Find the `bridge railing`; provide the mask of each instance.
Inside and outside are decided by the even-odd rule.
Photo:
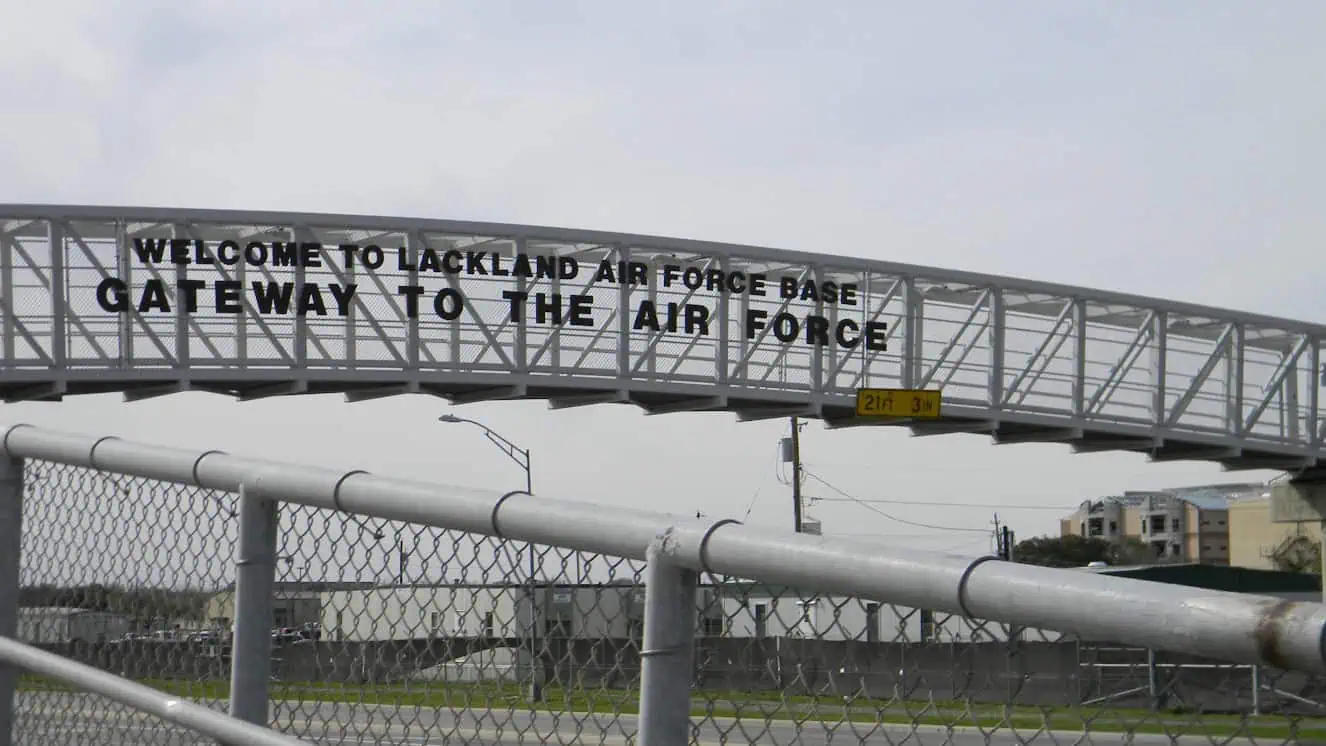
[[[130,681],[235,718],[324,744],[438,738],[667,744],[742,739],[763,743],[795,742],[811,728],[872,743],[931,728],[1086,731],[1258,737],[1258,742],[1326,739],[1320,705],[1326,606],[890,547],[870,541],[804,535],[512,492],[491,492],[14,426],[0,431],[0,531],[0,634],[82,666],[41,670],[28,646],[1,647],[0,736],[25,744],[66,744],[76,729],[150,729],[148,700],[128,700],[106,677]],[[43,676],[13,676],[14,664]]]

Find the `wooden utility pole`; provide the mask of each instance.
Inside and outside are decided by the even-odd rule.
[[[802,532],[802,497],[801,493],[802,475],[799,442],[799,433],[800,425],[798,417],[792,416],[791,421],[791,442],[793,473],[792,480],[794,531],[798,533]]]

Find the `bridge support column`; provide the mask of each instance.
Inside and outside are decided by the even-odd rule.
[[[1270,500],[1270,518],[1273,523],[1304,523],[1315,524],[1318,528],[1320,541],[1326,548],[1326,480],[1312,482],[1283,482],[1272,485]],[[1322,557],[1323,566],[1322,578],[1326,578],[1326,550]],[[1326,584],[1323,588],[1323,602],[1326,602]]]

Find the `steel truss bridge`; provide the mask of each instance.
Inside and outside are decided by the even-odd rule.
[[[68,395],[122,391],[129,400],[201,390],[246,398],[342,392],[351,402],[409,393],[434,394],[459,403],[498,399],[546,399],[556,408],[603,403],[630,403],[650,413],[729,410],[743,420],[796,416],[822,419],[834,427],[882,424],[905,426],[917,434],[983,433],[1001,443],[1062,442],[1081,452],[1123,449],[1161,460],[1217,461],[1229,469],[1276,468],[1310,480],[1323,465],[1322,361],[1326,326],[1151,298],[905,264],[708,242],[546,227],[368,216],[120,207],[0,205],[0,296],[4,300],[0,393],[7,401],[59,399]],[[859,387],[943,389],[942,420],[857,420],[854,396]],[[497,255],[509,268],[519,255],[579,263],[580,272],[514,278],[474,270]],[[279,313],[251,284],[277,288],[292,282],[296,299],[309,285],[320,285],[323,311]],[[852,305],[827,296],[780,298],[783,277],[856,288]],[[576,295],[592,295],[593,313],[556,323],[536,318],[533,299],[542,292],[545,309]],[[829,345],[805,343],[777,321],[781,312],[804,328],[812,315],[827,321]],[[719,283],[687,283],[685,277],[711,277],[768,277],[768,292],[761,296]],[[244,259],[251,243],[274,256],[282,245],[317,258],[292,264]],[[648,281],[635,284],[594,277],[604,260],[621,270],[638,263]],[[705,334],[668,321],[666,308],[702,307]],[[119,280],[129,310],[108,312],[98,301],[98,287]],[[874,324],[877,344],[846,346],[833,337],[846,320],[859,339]],[[647,299],[659,310],[662,331],[638,328],[640,304]],[[163,238],[164,261],[145,261],[140,248]],[[513,320],[509,291],[528,292],[529,305]],[[367,246],[382,249],[383,264],[366,269]],[[154,281],[164,296],[144,305],[141,291]],[[332,285],[357,287],[353,298],[332,297]],[[232,291],[223,305],[217,287],[226,282]],[[175,245],[190,263],[168,260]]]

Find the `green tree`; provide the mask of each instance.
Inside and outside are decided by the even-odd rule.
[[[1129,565],[1156,561],[1156,557],[1143,542],[1131,537],[1112,542],[1103,538],[1068,535],[1060,537],[1045,536],[1029,538],[1018,543],[1014,549],[1014,560],[1021,563],[1053,567],[1083,567],[1092,562],[1104,562],[1110,565]]]

